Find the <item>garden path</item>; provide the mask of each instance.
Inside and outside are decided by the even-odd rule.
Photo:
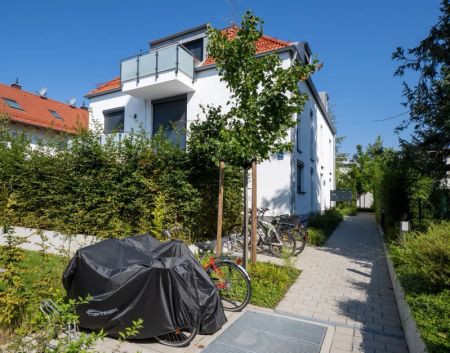
[[[404,337],[383,249],[374,215],[369,213],[360,213],[356,216],[346,218],[338,227],[323,247],[307,247],[294,265],[304,271],[275,310],[281,313],[289,313],[313,321],[329,324],[335,327],[331,348],[331,353],[356,352],[374,353],[391,352],[408,352]]]

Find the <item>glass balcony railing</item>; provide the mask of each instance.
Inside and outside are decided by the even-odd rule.
[[[172,71],[180,71],[193,79],[194,73],[194,58],[188,50],[179,44],[176,44],[152,50],[147,53],[143,53],[121,61],[121,82],[140,79],[149,76],[157,76],[162,73]]]

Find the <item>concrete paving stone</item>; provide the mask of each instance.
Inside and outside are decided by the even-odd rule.
[[[397,353],[408,353],[408,349],[407,349],[406,345],[402,346],[398,345],[386,344],[386,347],[388,352]]]
[[[331,346],[332,350],[334,349],[332,348],[343,349],[351,351],[353,346],[352,342],[348,342],[338,341],[333,339]]]

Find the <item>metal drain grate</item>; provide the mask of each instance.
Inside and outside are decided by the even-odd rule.
[[[233,323],[206,348],[201,353],[296,353],[319,353],[326,333],[326,327],[308,323],[297,319],[278,315],[247,311]]]

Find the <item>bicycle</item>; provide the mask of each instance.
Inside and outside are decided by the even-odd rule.
[[[281,229],[277,229],[274,225],[272,221],[265,216],[265,213],[270,209],[266,208],[259,208],[258,211],[258,216],[257,218],[258,226],[262,229],[266,236],[265,238],[260,238],[263,242],[268,243],[270,251],[275,256],[280,258],[283,253],[283,251],[287,251],[288,255],[292,256],[295,254],[296,246],[296,240],[292,234],[290,229],[285,227]]]
[[[229,257],[217,257],[209,255],[214,252],[215,247],[212,243],[199,242],[194,244],[199,250],[200,261],[203,267],[215,285],[219,292],[224,310],[235,312],[241,311],[249,304],[252,293],[251,281],[247,272],[240,264],[240,259],[234,260]],[[174,231],[165,230],[164,233],[170,240]],[[177,228],[175,232],[181,232]]]
[[[286,215],[281,215],[274,218],[272,222],[277,229],[281,231],[288,229],[290,230],[296,241],[296,248],[295,255],[299,254],[303,251],[306,246],[308,238],[308,234],[307,230],[301,223],[297,216],[292,216],[285,214]]]

